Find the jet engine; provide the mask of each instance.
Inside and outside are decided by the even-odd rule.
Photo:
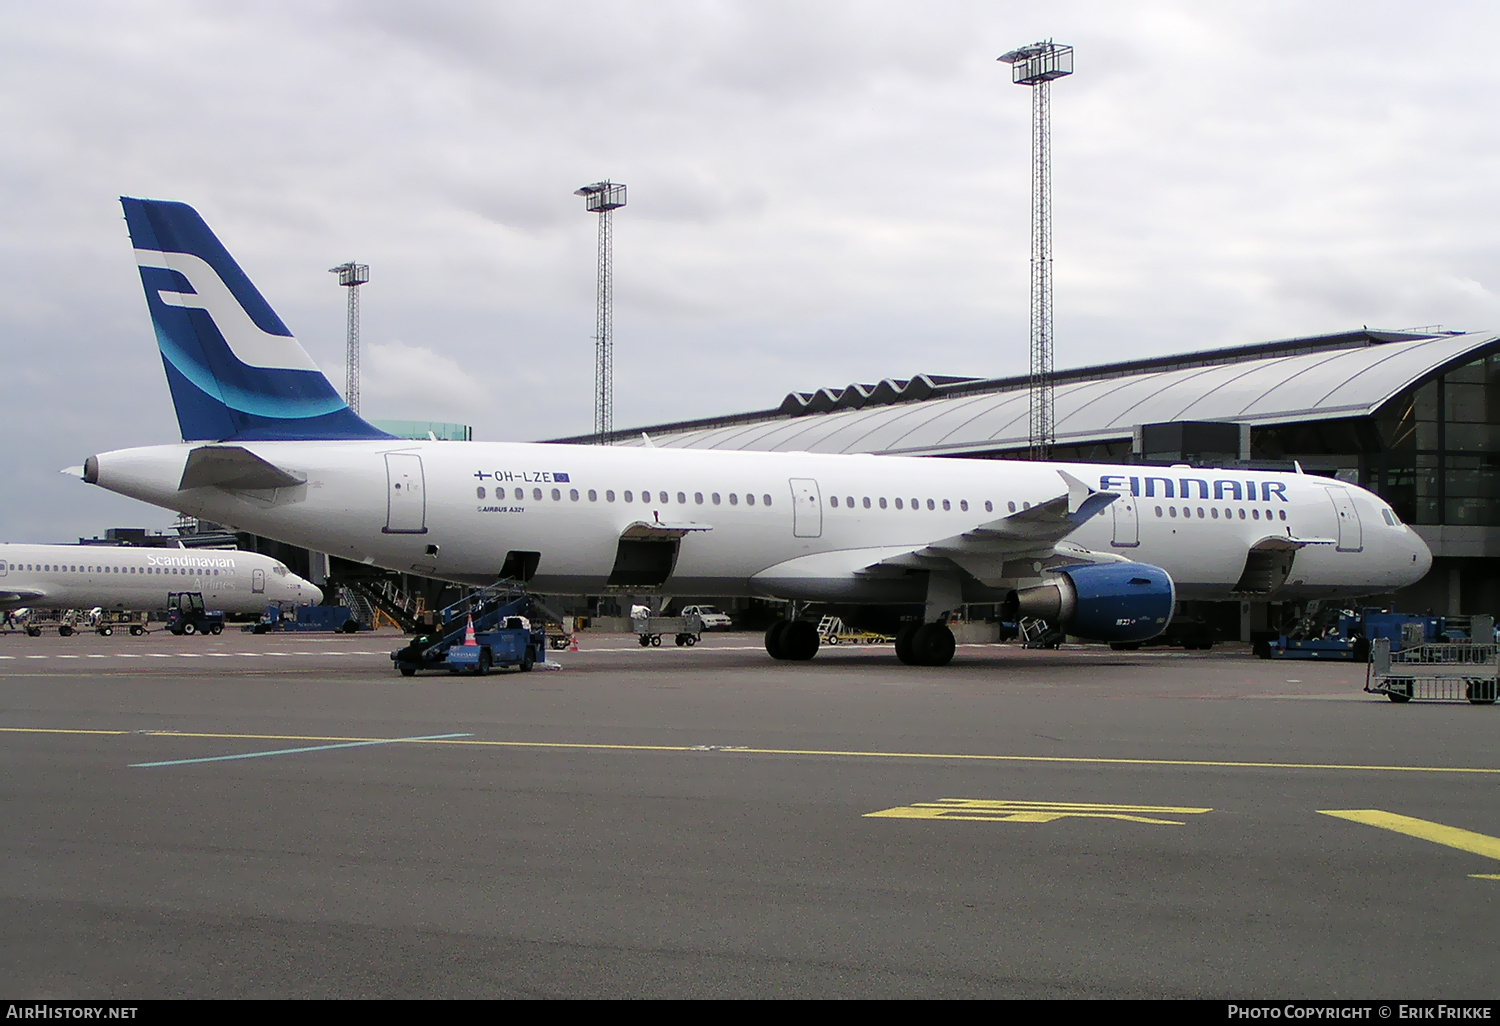
[[[1126,562],[1122,563],[1084,564],[1059,568],[1057,579],[1042,585],[1009,592],[1002,606],[1003,619],[1040,618],[1071,635],[1102,642],[1135,642],[1149,640],[1164,631],[1171,619],[1175,602],[1175,587],[1166,570],[1145,563]]]

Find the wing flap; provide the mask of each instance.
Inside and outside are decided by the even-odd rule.
[[[885,566],[909,569],[931,569],[945,565],[955,565],[984,583],[993,583],[1014,576],[1015,567],[1005,565],[1020,560],[1045,560],[1059,555],[1070,556],[1076,561],[1114,561],[1075,545],[1065,550],[1058,544],[1082,524],[1099,513],[1119,497],[1117,493],[1097,491],[1062,470],[1058,471],[1069,491],[1005,517],[983,523],[959,535],[939,539],[915,549],[889,556],[866,568]]]

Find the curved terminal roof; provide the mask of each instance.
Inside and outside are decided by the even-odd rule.
[[[1066,446],[1132,438],[1136,425],[1187,420],[1267,424],[1324,420],[1372,414],[1393,396],[1500,339],[1495,333],[1462,333],[1370,344],[1144,372],[1105,368],[1061,378],[1055,386],[1056,445]],[[948,455],[1026,448],[1029,433],[1028,392],[1024,379],[990,386],[949,378],[955,393],[888,405],[788,416],[782,409],[716,426],[667,425],[647,432],[657,447],[925,455]]]

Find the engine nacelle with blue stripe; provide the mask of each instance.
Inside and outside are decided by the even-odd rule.
[[[1010,592],[1003,605],[1003,619],[1040,618],[1071,635],[1100,642],[1137,642],[1151,639],[1165,630],[1172,617],[1175,601],[1175,585],[1165,569],[1143,563],[1128,562],[1124,563],[1083,564],[1059,568],[1057,580],[1038,586]]]

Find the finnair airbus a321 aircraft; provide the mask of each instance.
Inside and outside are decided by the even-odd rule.
[[[184,442],[92,455],[83,468],[86,482],[154,504],[345,558],[474,585],[515,577],[541,593],[655,592],[690,595],[759,595],[839,608],[849,620],[874,607],[908,607],[911,621],[898,634],[897,653],[909,664],[942,665],[955,653],[948,617],[965,602],[1003,602],[1011,616],[1039,616],[1076,637],[1123,644],[1148,639],[1165,629],[1178,599],[1329,598],[1391,591],[1421,579],[1431,564],[1427,546],[1376,496],[1355,486],[1302,474],[1194,468],[471,442],[413,442],[387,436],[353,413],[195,211],[184,204],[124,198],[125,213]],[[819,645],[814,623],[792,619],[770,629],[765,646],[777,659],[811,659]]]
[[[111,610],[151,611],[167,609],[169,592],[201,592],[207,608],[234,614],[260,613],[270,603],[316,604],[322,601],[322,591],[269,556],[236,550],[70,545],[0,544],[0,610],[30,606],[49,609],[103,608]]]

